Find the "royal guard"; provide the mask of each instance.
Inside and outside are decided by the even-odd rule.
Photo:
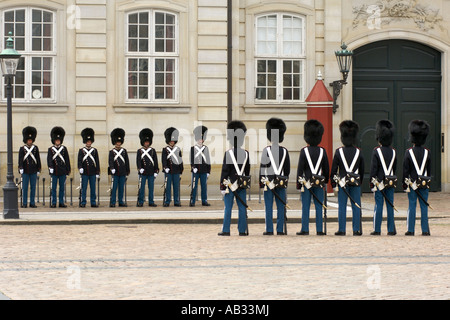
[[[163,207],[169,207],[171,200],[171,190],[173,187],[174,199],[174,205],[181,208],[180,197],[180,186],[181,174],[183,173],[184,167],[181,149],[175,144],[178,142],[179,132],[176,128],[170,127],[164,131],[165,141],[168,146],[162,149],[162,164],[165,174]]]
[[[211,170],[211,166],[210,155],[208,147],[203,144],[207,137],[208,128],[204,126],[198,126],[193,131],[196,144],[192,146],[190,151],[191,171],[192,177],[191,181],[191,185],[190,206],[195,206],[197,196],[198,182],[200,179],[201,189],[201,196],[202,206],[211,206],[207,201],[207,180],[210,174]]]
[[[158,206],[154,202],[154,181],[157,176],[159,172],[159,168],[157,156],[155,148],[151,148],[153,140],[153,131],[148,128],[144,128],[139,134],[140,142],[142,147],[137,151],[136,160],[136,164],[138,172],[139,177],[138,190],[138,194],[137,207],[142,207],[144,202],[146,184],[148,184],[148,188],[149,192],[148,197],[148,202],[150,207],[154,207]]]
[[[376,139],[379,145],[373,150],[371,163],[370,178],[370,187],[374,194],[375,199],[374,218],[374,230],[371,235],[381,235],[381,228],[383,209],[383,203],[386,202],[387,216],[387,225],[388,235],[396,235],[396,230],[394,220],[394,193],[397,182],[396,172],[397,162],[397,156],[396,151],[392,146],[394,135],[394,126],[392,122],[388,120],[379,120],[376,125]]]
[[[95,140],[95,131],[91,128],[85,128],[81,133],[82,140],[86,147],[79,149],[78,158],[78,167],[80,174],[81,178],[81,197],[79,207],[85,207],[86,205],[87,190],[88,182],[90,187],[90,201],[91,207],[98,207],[98,204],[96,202],[96,181],[100,176],[100,168],[99,157],[97,149],[91,146]]]
[[[403,164],[403,188],[408,194],[409,203],[407,221],[407,231],[404,235],[413,236],[415,231],[416,209],[418,198],[421,211],[421,223],[422,235],[429,236],[430,232],[428,220],[428,202],[429,188],[431,181],[431,151],[423,147],[430,132],[430,126],[426,121],[420,120],[412,120],[409,125],[410,142],[414,145],[406,151]]]
[[[329,179],[329,163],[327,154],[325,148],[319,147],[324,133],[324,128],[321,122],[313,119],[307,121],[304,126],[304,140],[308,145],[301,150],[299,159],[297,175],[298,181],[297,188],[302,190],[301,196],[302,206],[302,226],[301,231],[296,235],[309,235],[309,222],[311,199],[313,197],[315,207],[316,235],[325,235],[323,228],[324,191]]]
[[[37,136],[37,130],[33,127],[27,127],[22,130],[23,137],[23,141],[25,145],[20,148],[19,153],[19,161],[18,166],[21,177],[22,199],[21,198],[23,208],[27,208],[28,192],[28,187],[30,187],[30,208],[36,208],[35,199],[37,177],[41,170],[41,162],[39,148],[34,143]]]
[[[282,119],[272,118],[266,122],[267,138],[272,144],[262,151],[259,180],[260,188],[264,188],[265,218],[266,230],[262,235],[273,235],[273,203],[275,199],[277,207],[277,235],[284,235],[288,232],[284,229],[285,224],[287,201],[287,193],[286,193],[290,171],[290,159],[288,150],[280,145],[284,140],[284,136],[287,129],[285,123]]]
[[[220,182],[220,189],[224,197],[224,218],[222,231],[217,235],[222,236],[230,236],[230,229],[232,209],[235,197],[238,207],[238,229],[240,237],[248,235],[247,222],[247,209],[246,198],[247,190],[250,186],[250,165],[249,152],[242,148],[247,129],[244,123],[240,121],[231,121],[227,127],[227,138],[232,148],[225,152],[222,168]]]
[[[353,235],[358,236],[362,235],[361,214],[361,188],[364,172],[364,160],[360,149],[355,146],[357,137],[359,130],[359,125],[355,122],[351,120],[345,120],[339,126],[343,146],[336,150],[332,163],[330,175],[332,179],[331,183],[334,190],[338,195],[338,220],[339,228],[335,235],[342,236],[346,234],[346,211],[348,199],[350,199],[352,208],[352,223]]]
[[[114,148],[110,150],[108,162],[109,166],[109,170],[111,174],[112,184],[110,200],[110,207],[115,207],[116,203],[116,195],[118,194],[119,207],[128,207],[124,200],[125,186],[127,177],[130,173],[130,167],[128,154],[126,149],[122,147],[124,141],[125,135],[125,131],[120,128],[116,128],[110,133],[111,141],[114,146]]]
[[[67,207],[64,202],[66,176],[71,174],[71,168],[69,154],[67,148],[63,144],[65,134],[65,130],[61,127],[54,127],[51,131],[51,141],[53,145],[48,150],[47,162],[51,180],[51,201],[50,206],[55,209],[56,205],[56,192],[57,186],[59,183],[59,207],[63,208]]]

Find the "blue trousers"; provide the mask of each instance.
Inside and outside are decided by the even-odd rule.
[[[274,192],[278,194],[282,200],[283,199],[286,203],[286,188],[273,188],[275,189],[264,191],[265,214],[266,232],[273,232],[273,205],[274,197],[277,207],[277,227],[276,225],[277,232],[283,232],[284,230],[285,211],[285,207],[281,201],[274,195]]]
[[[149,192],[148,197],[148,203],[150,204],[154,204],[154,176],[153,174],[151,175],[140,175],[141,180],[139,192],[138,197],[138,201],[139,205],[144,203],[145,193],[145,188],[147,183],[148,185]]]
[[[315,210],[316,228],[316,232],[323,232],[323,216],[322,207],[317,200],[313,197],[311,193],[314,193],[323,204],[324,198],[324,190],[321,188],[317,188],[311,187],[310,189],[306,189],[302,192],[301,196],[302,204],[302,227],[301,231],[305,232],[309,232],[309,224],[310,212],[311,198],[315,199],[314,200]]]
[[[53,175],[51,181],[52,179],[51,200],[51,205],[56,205],[56,192],[57,184],[59,184],[59,204],[64,204],[65,186],[66,179],[66,175],[62,175],[56,176],[58,175]]]
[[[81,175],[81,203],[82,205],[86,205],[87,199],[86,201],[87,193],[87,187],[89,183],[90,189],[90,201],[91,205],[96,205],[96,175]]]
[[[35,204],[36,183],[37,178],[37,174],[33,174],[22,174],[22,203],[25,207],[27,204],[28,192],[28,188],[30,185],[30,205],[34,206]]]
[[[174,204],[180,204],[180,174],[165,174],[166,180],[167,178],[166,187],[165,200],[164,204],[170,204],[171,200],[171,190],[173,187],[174,199]]]
[[[207,201],[207,173],[195,173],[194,176],[193,190],[192,194],[191,203],[195,204],[198,186],[198,182],[200,179],[201,191],[201,199],[202,203],[206,203]]]
[[[350,201],[344,191],[339,186],[338,199],[338,219],[339,231],[346,232],[346,213],[347,201]],[[352,205],[352,225],[353,231],[361,231],[360,226],[361,210],[352,202],[351,207]],[[361,206],[361,187],[351,186],[347,186],[346,188],[351,197]]]
[[[375,199],[374,216],[374,232],[381,232],[381,228],[383,209],[383,203],[386,202],[387,216],[387,228],[388,232],[395,232],[394,214],[394,210],[392,206],[385,200],[381,192],[382,191],[377,190],[374,195]],[[394,204],[394,188],[385,188],[383,191],[388,199]]]
[[[222,232],[230,232],[231,217],[232,211],[235,196],[231,191],[224,196],[224,206],[225,204],[224,216],[223,227]],[[238,207],[238,229],[239,233],[245,233],[247,229],[246,209],[244,205],[240,201],[236,199]],[[246,189],[238,189],[236,192],[241,199],[246,203]]]
[[[124,199],[124,191],[126,179],[126,176],[120,176],[114,175],[113,177],[114,179],[112,188],[111,193],[110,204],[115,205],[116,203],[116,192],[118,195],[118,201],[120,205],[125,204]]]
[[[407,220],[408,232],[414,232],[415,228],[416,212],[417,201],[419,201],[421,212],[421,226],[422,232],[429,232],[428,215],[428,209],[427,205],[423,203],[423,201],[419,199],[415,191],[411,189],[412,190],[408,193],[409,207],[408,206]],[[417,189],[421,196],[428,202],[429,189]]]

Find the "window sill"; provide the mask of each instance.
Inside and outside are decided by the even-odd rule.
[[[160,104],[156,105],[142,104],[133,104],[127,104],[113,105],[114,111],[117,113],[172,113],[176,114],[183,113],[188,113],[192,110],[190,105],[173,104]]]
[[[64,113],[68,111],[69,107],[68,105],[57,104],[47,103],[27,103],[29,104],[21,103],[14,103],[14,100],[12,103],[12,108],[14,113],[31,113],[35,112],[37,113],[41,112]],[[6,113],[7,106],[5,101],[0,104],[0,113]]]
[[[295,114],[302,114],[307,112],[307,103],[301,103],[299,104],[250,104],[244,105],[244,109],[246,113],[274,113]]]

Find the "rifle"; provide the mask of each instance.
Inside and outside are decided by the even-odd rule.
[[[43,179],[43,206],[45,206],[45,183],[46,179],[44,177]]]
[[[100,175],[97,179],[97,205],[99,208],[100,204]]]
[[[324,233],[326,236],[327,232],[327,185],[325,185],[324,188],[324,198],[325,208],[323,212],[324,218]]]
[[[70,205],[73,206],[73,179],[71,176],[70,181]],[[79,201],[81,204],[81,196],[80,194]],[[81,175],[80,177],[80,186],[81,184]],[[81,194],[81,191],[80,192]]]
[[[142,180],[142,176],[143,175],[139,174],[138,184],[137,199],[137,206],[139,203],[139,196],[141,188]]]
[[[16,186],[20,188],[20,195],[19,193],[20,201],[20,205],[22,209],[23,207],[23,177],[21,173],[20,183],[19,181],[16,177]]]
[[[193,192],[194,188],[194,174],[195,173],[191,172],[191,182],[190,186],[191,190],[190,195],[190,205],[192,206],[194,205],[194,201],[192,200],[194,200],[193,196],[194,196]]]
[[[167,179],[167,173],[165,173],[165,177],[163,187],[162,185],[163,191],[163,206],[166,202],[166,195],[167,181],[168,177]]]
[[[82,176],[80,173],[80,185],[75,189],[78,190],[79,190],[79,198],[78,196],[79,202],[79,206],[81,206],[82,198]]]

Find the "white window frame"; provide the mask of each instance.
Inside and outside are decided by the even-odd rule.
[[[253,94],[254,104],[303,104],[306,98],[305,92],[306,72],[306,20],[305,16],[287,12],[268,12],[255,16],[254,31],[254,75]],[[263,60],[276,60],[276,99],[266,100],[257,99],[258,75],[258,61]],[[258,23],[262,17],[273,16],[274,14],[277,18],[277,25],[276,40],[277,46],[276,53],[272,54],[258,54]],[[300,69],[300,93],[298,101],[293,99],[287,100],[283,99],[283,61],[287,60],[300,60],[301,64]],[[301,52],[298,54],[284,54],[283,41],[283,16],[289,16],[300,19],[302,23],[301,48]]]
[[[160,103],[169,104],[175,104],[179,103],[179,80],[180,76],[179,65],[180,56],[179,51],[179,45],[180,41],[179,36],[179,14],[168,10],[150,9],[143,10],[138,10],[127,12],[125,15],[125,66],[124,78],[125,90],[125,103],[156,104]],[[173,59],[175,63],[174,68],[175,81],[174,82],[174,99],[155,99],[155,92],[156,88],[155,79],[155,61],[159,59]],[[128,79],[129,75],[129,59],[148,59],[148,98],[144,99],[133,99],[129,97],[129,83]],[[129,52],[129,15],[142,13],[146,12],[149,13],[148,48],[148,52]],[[175,25],[174,52],[155,52],[155,17],[157,13],[161,13],[173,15],[175,19]]]
[[[42,104],[55,103],[57,95],[57,79],[56,75],[57,57],[57,41],[56,24],[57,16],[55,11],[43,8],[32,6],[22,6],[18,7],[12,7],[1,10],[1,20],[2,22],[0,27],[2,38],[0,45],[1,49],[3,49],[5,44],[5,38],[9,37],[5,33],[5,21],[4,16],[6,12],[11,11],[25,10],[25,50],[18,50],[22,59],[25,59],[25,86],[24,98],[20,98],[14,97],[14,100],[19,103],[30,104]],[[37,10],[50,13],[52,14],[52,51],[32,51],[32,42],[33,38],[32,33],[33,29],[32,12],[33,10]],[[51,98],[33,98],[32,67],[32,61],[33,57],[43,58],[48,57],[52,58],[51,75]],[[4,78],[2,77],[0,90],[1,94],[0,101],[4,102],[7,100],[4,96],[4,86],[5,88]]]

